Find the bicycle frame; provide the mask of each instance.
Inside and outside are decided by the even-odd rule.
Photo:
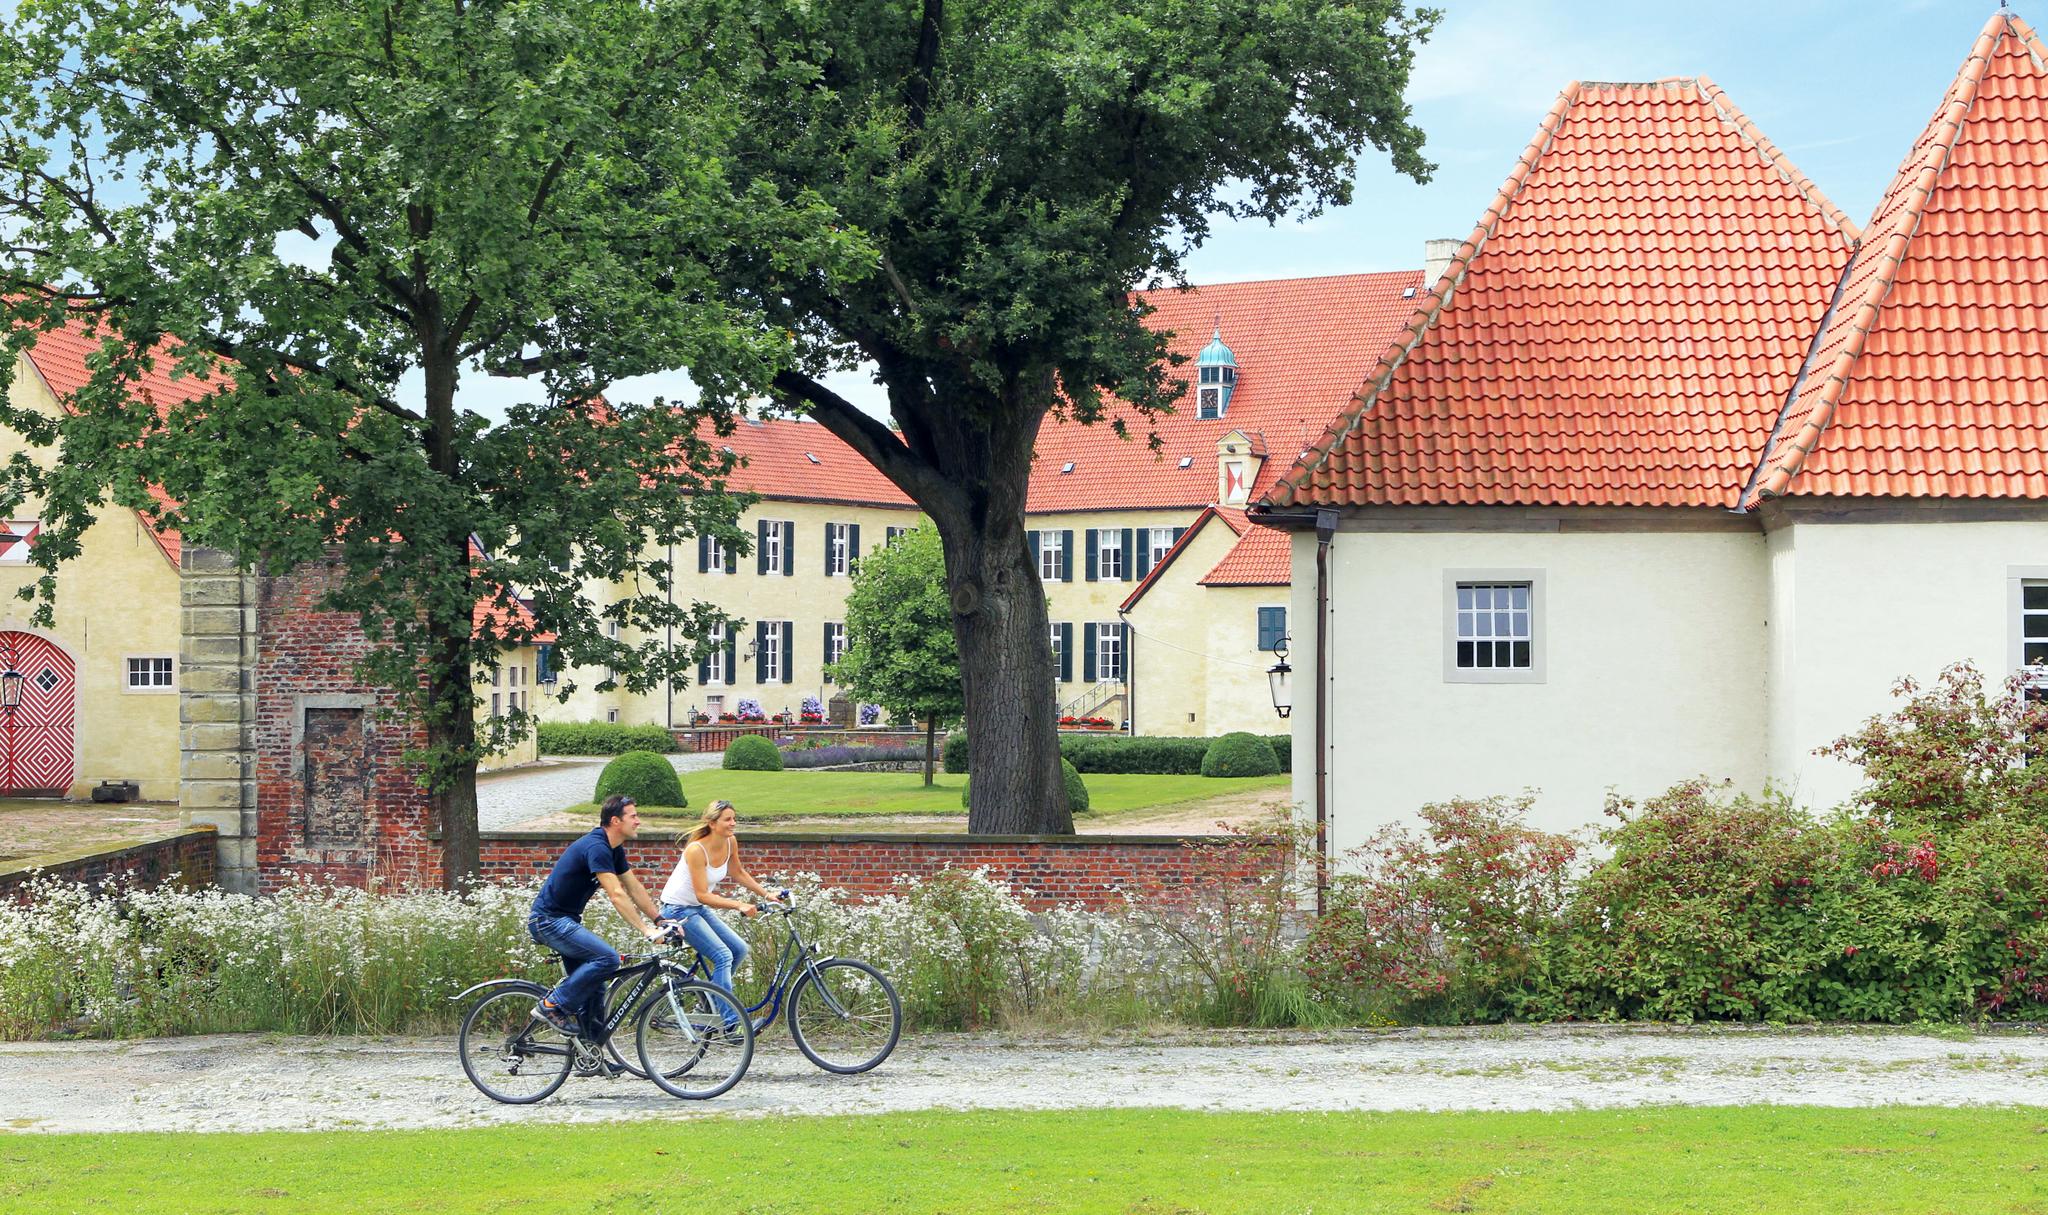
[[[758,1003],[744,1008],[756,1034],[772,1026],[781,1012],[785,994],[790,990],[797,975],[808,970],[820,962],[830,960],[831,955],[814,956],[816,947],[803,940],[791,911],[777,911],[785,920],[786,934],[777,961],[774,976]],[[709,963],[698,953],[689,969],[690,976],[710,982]],[[756,1020],[755,1014],[765,1007],[768,1013]]]

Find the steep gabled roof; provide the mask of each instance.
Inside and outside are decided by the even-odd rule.
[[[1198,585],[1209,587],[1244,586],[1285,586],[1291,583],[1291,535],[1287,531],[1255,525],[1241,534],[1232,549],[1198,581]]]
[[[744,462],[727,480],[731,489],[756,493],[767,499],[912,507],[912,502],[898,487],[820,423],[782,418],[742,421],[731,436],[719,437],[706,422],[698,436],[714,447],[728,447]]]
[[[1241,513],[1225,508],[1211,506],[1204,508],[1186,528],[1179,539],[1163,554],[1120,604],[1117,611],[1126,613],[1162,578],[1164,574],[1196,540],[1209,522],[1218,521],[1235,536],[1240,536],[1248,527]]]
[[[1573,83],[1562,93],[1503,187],[1408,326],[1357,391],[1352,405],[1268,495],[1269,505],[1575,505],[1736,506],[1853,246],[1855,228],[1707,78],[1637,83]]]
[[[1987,22],[1951,87],[1885,193],[1843,283],[1840,299],[1814,343],[1812,360],[1744,504],[1786,494],[1909,497],[2048,498],[2048,175],[2048,73],[2040,40],[2026,24],[2002,10]]]
[[[1413,314],[1421,282],[1419,270],[1228,283],[1139,293],[1153,309],[1145,325],[1174,333],[1170,348],[1189,360],[1171,373],[1187,381],[1194,374],[1196,354],[1218,329],[1235,356],[1240,378],[1224,418],[1200,420],[1192,387],[1171,416],[1148,420],[1123,405],[1112,406],[1105,421],[1086,426],[1048,419],[1040,433],[1026,507],[1032,513],[1197,507],[1213,503],[1217,496],[1216,440],[1233,430],[1243,430],[1272,453],[1251,492],[1258,494],[1323,432],[1375,360]],[[1118,439],[1109,422],[1125,419],[1131,439]],[[1146,448],[1146,436],[1156,432],[1162,443],[1157,455]]]
[[[104,336],[87,330],[85,323],[73,317],[57,328],[40,333],[26,353],[29,361],[64,410],[72,410],[74,396],[86,386],[92,376],[87,360],[101,349]],[[172,377],[172,358],[160,353],[130,389],[136,396],[161,410],[214,393],[220,386],[219,380],[206,380],[193,376]],[[138,513],[138,518],[174,568],[179,564],[182,545],[181,533],[175,528],[158,529]],[[159,487],[150,486],[150,494],[164,507],[176,505]]]

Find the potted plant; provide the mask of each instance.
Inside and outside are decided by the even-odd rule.
[[[799,721],[803,724],[809,725],[824,724],[824,708],[822,703],[816,696],[806,696],[802,702],[799,715]]]

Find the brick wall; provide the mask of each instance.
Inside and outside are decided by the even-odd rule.
[[[783,725],[771,723],[764,725],[712,725],[672,730],[680,751],[702,753],[724,751],[736,737],[754,735],[820,745],[923,746],[926,734],[921,730],[908,731],[861,729],[825,726]],[[936,736],[935,747],[942,747],[948,734],[942,730]]]
[[[1217,837],[1149,836],[986,836],[864,833],[806,834],[747,831],[742,840],[746,868],[761,878],[779,872],[815,872],[830,886],[869,896],[888,893],[897,874],[928,877],[948,868],[988,867],[991,876],[1033,893],[1028,902],[1036,909],[1071,902],[1098,909],[1120,904],[1119,888],[1180,884],[1195,876],[1198,866],[1187,845],[1193,839],[1212,841]],[[537,882],[576,835],[567,832],[503,831],[482,834],[483,873],[489,879]],[[636,869],[655,897],[680,857],[682,832],[646,831],[626,849]]]
[[[175,879],[180,885],[195,887],[211,886],[215,883],[217,846],[215,830],[210,826],[181,827],[149,839],[83,854],[41,858],[0,868],[0,901],[24,898],[20,890],[34,873],[90,885],[115,876],[126,877],[142,888],[155,888]]]
[[[259,597],[255,729],[258,869],[261,889],[274,890],[289,876],[361,886],[373,877],[398,886],[440,883],[439,845],[428,837],[432,824],[430,799],[414,782],[416,767],[402,762],[403,750],[425,745],[421,729],[380,717],[396,705],[395,692],[363,685],[354,675],[355,664],[370,648],[353,614],[315,610],[315,605],[342,571],[336,562],[303,564],[288,574],[263,578]]]

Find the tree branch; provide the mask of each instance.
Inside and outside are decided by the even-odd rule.
[[[904,89],[904,103],[908,118],[908,126],[913,131],[922,131],[925,125],[936,67],[943,14],[943,0],[925,0],[913,62]]]
[[[951,520],[963,520],[968,507],[959,491],[932,465],[910,450],[891,430],[815,380],[796,372],[784,370],[776,375],[772,384],[777,393],[808,405],[810,415],[847,444],[933,516],[945,515]]]

